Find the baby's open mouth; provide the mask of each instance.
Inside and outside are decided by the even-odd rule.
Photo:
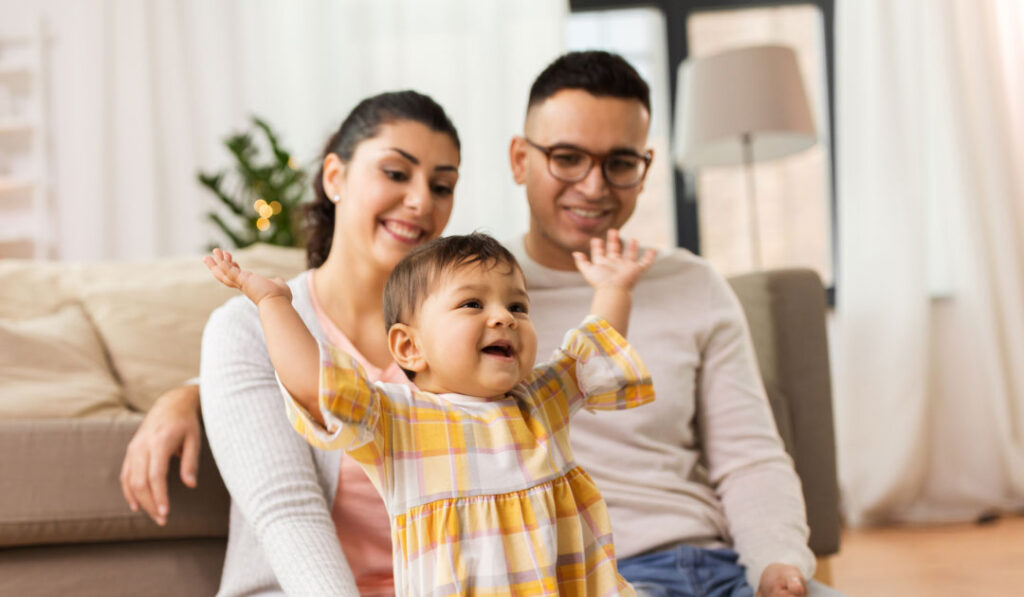
[[[483,348],[482,351],[487,354],[509,358],[514,357],[515,352],[510,342],[504,341],[497,341]]]

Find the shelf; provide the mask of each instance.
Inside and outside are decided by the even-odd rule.
[[[4,170],[0,177],[0,257],[46,258],[49,254],[53,231],[53,214],[47,182],[50,178],[46,143],[49,115],[47,100],[47,49],[52,40],[42,17],[22,33],[5,26],[5,35],[0,35],[0,92],[4,97],[0,120],[0,167]]]
[[[7,243],[37,239],[38,233],[36,221],[31,213],[26,213],[19,210],[14,210],[6,212],[3,220],[0,224],[0,242]]]
[[[24,79],[28,79],[32,77],[34,71],[29,66],[13,64],[0,64],[0,80],[5,79],[11,80]]]
[[[48,255],[45,253],[40,253],[34,241],[22,241],[8,242],[0,241],[0,260],[7,259],[37,259]]]
[[[0,244],[15,244],[24,243],[28,244],[37,242],[36,237],[30,233],[26,232],[14,232],[6,233],[0,229]]]
[[[34,127],[34,123],[31,121],[23,119],[9,118],[0,118],[0,134],[24,133],[31,132]]]
[[[8,178],[0,175],[0,194],[11,194],[19,192],[31,191],[34,185],[34,181],[28,179]]]
[[[21,34],[19,35],[4,36],[0,42],[0,48],[7,46],[17,46],[27,44],[38,43],[38,37],[31,34]]]

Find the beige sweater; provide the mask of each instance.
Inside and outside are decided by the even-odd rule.
[[[597,483],[608,505],[619,559],[681,542],[704,547],[732,546],[738,552],[752,586],[756,588],[763,568],[773,562],[793,564],[810,578],[815,560],[807,545],[808,531],[800,483],[781,441],[759,375],[743,312],[728,283],[702,260],[686,250],[663,252],[635,289],[628,338],[652,373],[657,400],[649,405],[622,413],[581,413],[573,419],[571,431],[576,458]],[[565,329],[586,315],[594,292],[579,273],[545,269],[527,256],[521,240],[506,243],[524,268],[531,300],[531,315],[539,336],[538,356],[549,354],[558,344]]]

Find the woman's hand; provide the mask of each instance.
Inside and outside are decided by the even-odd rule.
[[[167,490],[167,475],[171,456],[180,457],[180,476],[186,487],[195,488],[201,439],[199,413],[199,385],[187,385],[168,391],[160,397],[146,416],[128,445],[120,476],[122,492],[131,510],[136,513],[140,507],[159,525],[165,526],[169,509]]]
[[[286,282],[281,278],[270,279],[241,268],[233,259],[229,252],[218,249],[214,249],[211,256],[204,257],[203,261],[216,279],[226,286],[241,290],[254,304],[259,305],[262,300],[273,297],[284,297],[289,304],[292,299],[291,291]]]

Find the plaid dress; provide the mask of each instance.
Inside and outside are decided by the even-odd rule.
[[[409,596],[604,595],[634,595],[630,586],[618,575],[610,525],[604,501],[592,480],[573,460],[567,421],[580,408],[611,410],[631,408],[654,400],[649,371],[625,339],[603,320],[590,316],[577,328],[569,331],[553,360],[536,367],[530,376],[500,400],[488,400],[455,394],[436,395],[395,384],[369,382],[358,363],[346,353],[322,346],[320,404],[327,428],[317,425],[297,403],[287,399],[289,417],[295,429],[315,446],[327,449],[343,448],[363,466],[383,498],[391,518],[396,593]]]

